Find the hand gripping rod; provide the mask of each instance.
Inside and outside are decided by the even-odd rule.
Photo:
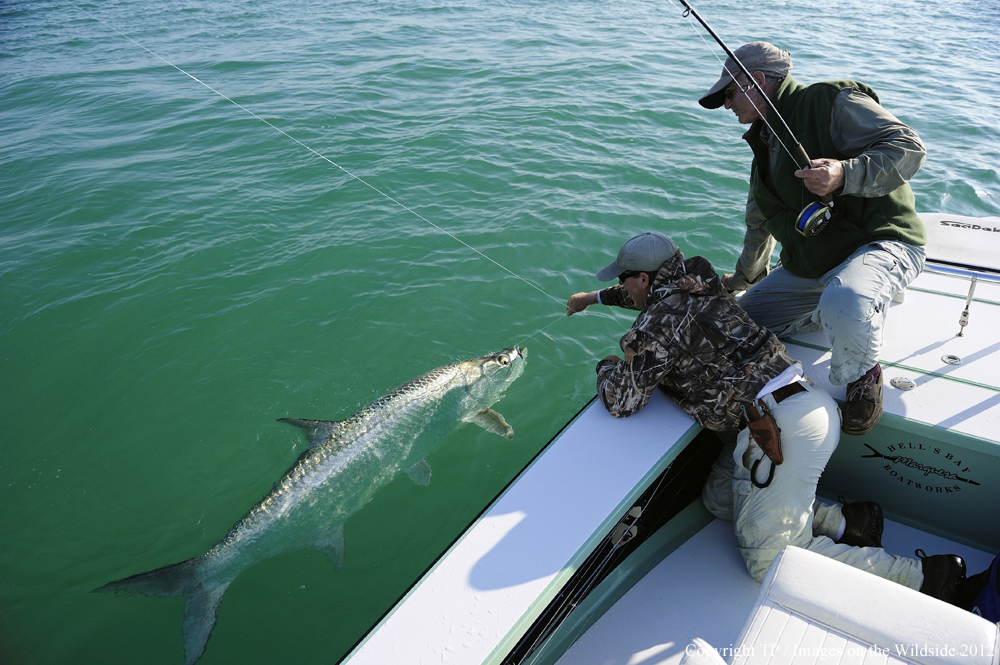
[[[739,67],[742,72],[764,100],[768,107],[779,120],[794,143],[793,148],[788,153],[801,169],[809,169],[812,161],[772,102],[748,70],[733,52],[689,3],[687,0],[679,0],[686,10],[684,16],[690,14],[694,16],[723,49],[726,53]],[[735,75],[727,69],[735,82]]]

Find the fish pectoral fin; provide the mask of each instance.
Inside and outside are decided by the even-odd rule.
[[[466,421],[475,424],[489,432],[503,436],[508,439],[513,438],[514,433],[512,428],[505,420],[501,414],[489,408],[487,408],[467,418]]]
[[[318,445],[332,438],[333,432],[340,421],[310,420],[306,419],[286,418],[282,418],[277,421],[286,423],[301,429],[306,435],[308,439],[310,447]]]
[[[317,548],[321,550],[333,564],[338,571],[343,567],[345,558],[344,526],[340,525],[333,530],[323,542],[317,544]]]
[[[431,469],[426,460],[420,460],[420,461],[406,469],[407,475],[416,483],[420,485],[426,486],[430,484],[431,476]]]

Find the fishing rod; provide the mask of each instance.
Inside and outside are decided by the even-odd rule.
[[[811,161],[807,153],[798,140],[773,103],[752,75],[735,54],[690,4],[687,0],[679,0],[686,10],[683,16],[685,17],[689,14],[695,17],[726,53],[738,66],[749,82],[758,92],[764,100],[768,107],[782,124],[791,139],[794,143],[793,148],[795,155],[791,150],[787,151],[799,168],[804,169],[810,168]],[[735,75],[726,68],[727,73],[738,83]]]
[[[748,85],[742,88],[743,93],[751,86],[755,88],[770,110],[781,123],[793,143],[792,150],[779,140],[798,168],[803,169],[811,169],[811,159],[789,126],[768,96],[746,67],[735,54],[690,4],[687,0],[679,0],[685,9],[682,17],[694,16],[698,21],[723,49],[729,58],[735,62],[748,81]],[[823,230],[832,218],[834,204],[830,195],[821,197],[821,202],[810,203],[800,213],[796,221],[795,228],[803,235],[807,237],[815,236]],[[724,64],[724,69],[739,86],[735,74]],[[776,137],[777,134],[762,114],[761,118]]]

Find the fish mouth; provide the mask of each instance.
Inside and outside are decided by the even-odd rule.
[[[507,349],[500,354],[506,356],[511,364],[518,360],[525,361],[527,351],[526,347],[520,346],[515,346]]]

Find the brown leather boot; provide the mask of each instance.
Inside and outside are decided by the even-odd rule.
[[[876,364],[874,369],[878,367],[877,376],[871,370],[847,386],[846,399],[842,412],[842,431],[847,434],[854,435],[863,435],[870,431],[878,422],[883,412],[882,401],[882,374],[880,365]]]
[[[879,504],[875,502],[857,502],[849,503],[842,497],[837,497],[842,505],[842,512],[846,522],[846,527],[843,536],[836,542],[858,547],[882,547],[881,539],[884,528],[884,520],[882,510]]]
[[[914,552],[922,561],[923,581],[920,592],[958,606],[964,601],[966,595],[966,566],[964,561],[959,555],[941,555],[927,556],[923,550],[919,549]]]

